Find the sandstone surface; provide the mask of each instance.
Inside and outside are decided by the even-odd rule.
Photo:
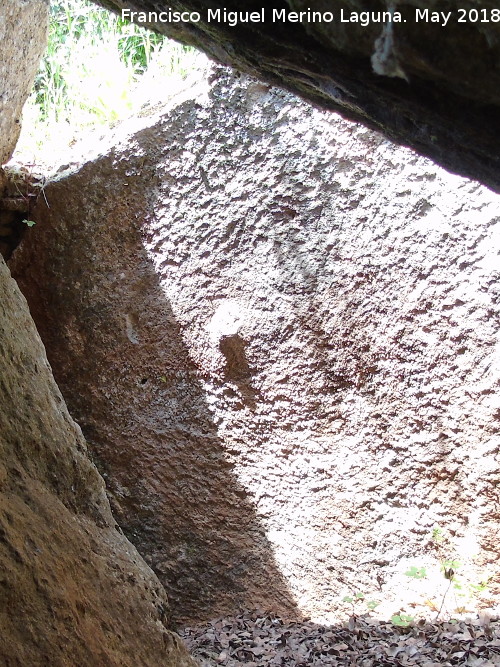
[[[206,51],[215,60],[261,77],[268,82],[287,88],[321,107],[339,111],[347,117],[383,132],[391,139],[409,146],[453,171],[482,181],[498,190],[500,186],[500,96],[500,50],[499,9],[493,0],[445,0],[428,3],[417,0],[395,3],[390,0],[286,0],[269,4],[231,0],[134,0],[99,0],[100,4],[119,12],[124,8],[135,12],[134,21],[141,21],[139,11],[156,13],[159,18],[146,16],[144,25]],[[177,21],[159,13],[167,10],[174,12],[198,12],[190,19]],[[251,21],[246,14],[257,10],[257,20]]]
[[[128,666],[145,665],[189,667],[195,664],[176,635],[167,630],[168,604],[162,585],[118,528],[111,514],[102,479],[89,459],[81,430],[70,417],[52,374],[25,300],[0,257],[0,452],[0,663],[8,667]]]
[[[46,45],[49,3],[45,0],[0,0],[0,166],[9,160],[14,150],[21,128],[21,113],[24,103],[30,92],[37,69],[40,57]]]
[[[438,564],[459,557],[464,578],[472,585],[487,578],[493,594],[500,585],[496,534],[499,517],[499,280],[500,224],[498,197],[479,184],[454,176],[361,126],[315,109],[256,81],[219,72],[208,88],[198,88],[155,116],[120,129],[111,145],[86,163],[67,166],[49,183],[33,214],[36,223],[14,255],[10,265],[30,305],[58,383],[74,417],[79,421],[107,486],[115,518],[168,589],[176,619],[194,619],[258,605],[290,615],[309,614],[323,622],[335,618],[345,594],[359,589],[397,610],[404,585],[420,584],[412,599],[439,606],[445,581]],[[411,567],[426,566],[429,577],[416,582],[404,574]]]

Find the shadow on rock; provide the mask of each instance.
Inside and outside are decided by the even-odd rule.
[[[114,171],[112,155],[83,167],[77,174],[48,186],[45,193],[50,209],[42,201],[36,211],[37,231],[18,250],[11,267],[29,303],[59,385],[90,446],[95,461],[105,479],[115,518],[125,533],[161,579],[169,595],[175,621],[205,619],[222,612],[258,605],[295,617],[300,616],[252,504],[227,457],[207,402],[199,372],[191,359],[170,306],[142,243],[140,226],[149,215],[147,195],[132,179],[124,184],[122,172]],[[100,171],[100,182],[88,188],[96,171]]]

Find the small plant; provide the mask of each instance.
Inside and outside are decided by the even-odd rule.
[[[373,611],[380,603],[376,601],[372,600],[366,603],[367,606],[370,611]]]
[[[401,627],[408,627],[413,622],[414,618],[412,616],[400,613],[391,617],[391,623],[396,626]]]
[[[36,224],[35,221],[26,219],[24,219],[21,221],[29,227],[33,227]]]
[[[431,538],[434,543],[439,544],[443,542],[444,538],[444,534],[442,529],[438,526],[433,528]]]
[[[352,605],[353,614],[355,609],[355,603],[359,603],[364,602],[369,611],[373,611],[380,603],[375,600],[369,600],[365,602],[366,597],[364,593],[358,592],[351,595],[346,595],[341,601]]]
[[[441,570],[445,579],[449,581],[448,587],[447,587],[442,599],[441,604],[436,616],[436,621],[440,615],[444,605],[446,597],[449,591],[452,584],[455,583],[455,588],[461,588],[460,584],[455,581],[455,573],[456,569],[460,567],[460,562],[457,560],[445,560],[441,562]]]
[[[452,579],[455,574],[456,570],[458,570],[461,566],[461,562],[455,559],[446,559],[441,561],[440,566],[444,576],[447,579]]]
[[[474,583],[469,584],[470,589],[476,594],[481,593],[483,593],[487,591],[489,587],[489,583],[488,579],[480,581],[476,584],[472,584]]]
[[[426,578],[427,575],[425,567],[421,567],[411,566],[409,570],[405,572],[405,575],[412,578],[417,579],[421,579]]]

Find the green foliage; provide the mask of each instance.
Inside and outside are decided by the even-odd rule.
[[[366,604],[369,610],[373,611],[380,603],[376,601],[372,600],[370,602],[369,600]]]
[[[462,563],[458,560],[454,559],[446,559],[441,561],[441,570],[444,572],[451,569],[456,570],[460,568]]]
[[[35,79],[34,90],[34,102],[40,109],[41,122],[76,120],[80,124],[116,120],[126,109],[128,101],[123,92],[124,87],[131,85],[138,74],[142,73],[149,63],[154,48],[161,44],[163,38],[148,33],[132,25],[127,25],[118,17],[85,0],[60,0],[51,4],[48,46]]]
[[[426,569],[422,567],[411,566],[409,570],[405,572],[405,575],[412,578],[418,579],[422,579],[426,577],[427,576]]]
[[[391,621],[395,626],[402,627],[407,627],[414,621],[414,617],[402,613],[400,614],[394,615],[391,617]]]
[[[469,580],[460,573],[457,576],[457,572],[461,567],[461,562],[455,559],[441,561],[441,568],[444,577],[450,581],[450,585],[453,584],[453,588],[457,593],[458,597],[463,598],[472,598],[487,591],[489,587],[489,583],[488,579],[479,581],[475,583]]]
[[[348,595],[342,598],[342,602],[344,602],[352,605],[354,611],[355,603],[359,603],[364,602],[368,610],[373,611],[380,603],[374,600],[365,601],[366,597],[364,593],[358,592]]]
[[[33,227],[36,224],[35,221],[25,219],[21,221],[29,227]]]
[[[481,581],[476,584],[473,583],[469,584],[470,589],[475,593],[483,593],[487,591],[489,587],[489,582],[490,581],[486,580],[485,581]]]
[[[455,580],[456,571],[461,565],[460,561],[450,559],[441,561],[440,567],[444,577],[451,582],[455,582],[455,588],[460,590],[461,586]]]
[[[444,534],[442,529],[438,526],[433,528],[431,537],[433,541],[437,544],[439,544],[443,542],[444,538]]]
[[[163,77],[174,76],[185,77],[196,65],[197,51],[132,24],[122,21],[120,17],[86,0],[51,0],[48,45],[36,76],[32,93],[23,113],[23,125],[32,127],[27,144],[56,140],[63,134],[99,124],[109,124],[126,117],[137,110],[135,88],[145,73],[153,66]],[[168,98],[168,84],[163,81],[160,87]],[[151,83],[151,89],[158,89],[158,81]],[[68,135],[66,144],[73,138]]]

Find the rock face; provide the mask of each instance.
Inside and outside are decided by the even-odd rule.
[[[163,623],[168,613],[168,603],[161,585],[134,548],[117,528],[110,511],[102,479],[87,457],[86,445],[79,428],[71,419],[53,377],[26,303],[0,257],[0,401],[0,443],[1,453],[0,476],[0,662],[4,665],[102,666],[147,665],[195,666],[178,637],[166,629]]]
[[[215,59],[284,87],[322,107],[339,111],[347,117],[383,132],[393,140],[408,145],[453,171],[477,179],[498,190],[500,186],[500,71],[497,65],[500,55],[499,9],[491,0],[468,1],[444,0],[435,6],[413,0],[396,4],[389,0],[368,3],[364,0],[287,0],[277,3],[205,0],[137,0],[132,3],[120,0],[98,0],[105,6],[120,12],[124,6],[134,11],[159,12],[167,10],[197,12],[187,21],[176,21],[173,14],[145,17],[147,25],[160,32],[202,49]],[[246,13],[257,10],[257,21],[249,22]],[[141,21],[137,12],[133,20]]]
[[[498,363],[500,221],[497,197],[481,186],[450,175],[406,149],[400,148],[362,127],[318,111],[260,83],[219,74],[212,85],[117,136],[115,145],[91,161],[62,173],[48,186],[33,215],[36,223],[12,258],[11,267],[29,302],[59,384],[90,445],[106,481],[117,521],[167,586],[176,618],[210,617],[240,605],[273,607],[297,616],[302,611],[328,620],[346,592],[359,589],[395,603],[405,568],[435,557],[431,533],[447,535],[447,557],[459,556],[473,571],[490,566],[493,585],[499,585],[496,549],[500,367]]]
[[[46,45],[49,3],[45,0],[0,0],[0,166],[9,160],[15,147],[21,127],[20,121],[22,108],[31,88],[41,55]],[[0,181],[0,196],[2,190]]]
[[[0,662],[7,666],[85,666],[166,665],[188,667],[196,665],[177,636],[165,627],[170,610],[162,585],[118,528],[112,516],[101,476],[87,457],[86,444],[78,426],[72,421],[54,379],[26,303],[0,255],[0,490]],[[21,109],[29,93],[46,39],[48,4],[45,0],[0,0],[0,166],[10,159],[19,135]],[[0,167],[0,252],[7,255],[7,238],[15,211],[17,189],[10,194],[5,174]]]

